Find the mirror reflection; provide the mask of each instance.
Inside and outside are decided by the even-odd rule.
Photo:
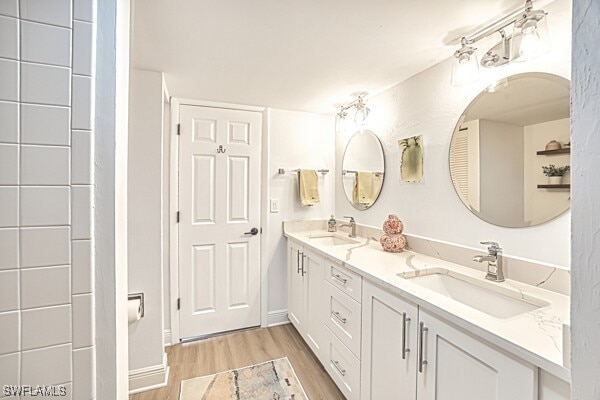
[[[342,163],[342,180],[346,196],[348,200],[356,209],[363,210],[370,208],[376,201],[381,191],[384,180],[385,164],[383,148],[381,143],[375,133],[369,130],[362,130],[356,132],[351,138],[348,143],[345,151]]]
[[[570,188],[568,172],[570,161],[570,82],[563,77],[544,73],[525,73],[509,77],[500,84],[487,89],[475,98],[460,117],[450,144],[449,159],[451,179],[458,195],[467,208],[482,219],[490,223],[506,227],[524,227],[537,225],[549,221],[570,208]],[[567,175],[557,179],[551,174],[562,173]]]

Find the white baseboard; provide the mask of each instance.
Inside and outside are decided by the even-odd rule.
[[[169,329],[165,329],[164,332],[164,345],[165,347],[170,346],[172,345],[171,332],[171,330]]]
[[[267,317],[267,326],[270,327],[289,323],[288,314],[286,308],[281,310],[269,311]]]
[[[129,374],[129,393],[130,395],[167,386],[169,374],[169,367],[167,363],[167,356],[165,352],[163,355],[163,360],[162,364],[130,371]]]

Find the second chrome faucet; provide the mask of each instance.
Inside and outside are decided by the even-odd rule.
[[[488,255],[477,255],[473,257],[473,261],[479,262],[483,262],[487,261],[488,263],[487,273],[485,277],[487,279],[496,282],[502,282],[505,280],[503,268],[502,255],[502,249],[497,242],[489,241],[482,241],[481,244],[488,246]]]
[[[347,224],[344,223],[339,225],[339,227],[350,227],[351,230],[348,236],[352,238],[356,238],[357,237],[356,230],[356,223],[354,217],[348,216],[344,216],[344,218],[348,218],[349,219],[349,223]]]

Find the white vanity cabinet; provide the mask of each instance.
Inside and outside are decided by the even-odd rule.
[[[375,400],[389,398],[424,400],[535,400],[537,392],[537,368],[511,357],[435,317],[412,304],[376,286],[365,282],[363,286],[363,322],[361,400]]]
[[[426,400],[569,400],[570,388],[568,383],[511,354],[425,310],[405,297],[384,289],[385,285],[371,283],[336,259],[324,256],[309,245],[288,240],[288,314],[290,320],[326,369],[347,400],[379,400],[383,399]]]
[[[321,257],[294,242],[290,241],[288,248],[288,259],[289,263],[288,274],[288,317],[319,359],[323,362],[324,356],[324,347],[327,340],[327,333],[324,322],[327,317],[325,304],[326,300],[325,285],[325,259]]]

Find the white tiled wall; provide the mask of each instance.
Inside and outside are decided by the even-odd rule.
[[[0,398],[4,384],[39,385],[65,384],[68,390],[67,399],[87,400],[95,398],[95,361],[93,267],[93,124],[94,24],[95,0],[0,0]]]

